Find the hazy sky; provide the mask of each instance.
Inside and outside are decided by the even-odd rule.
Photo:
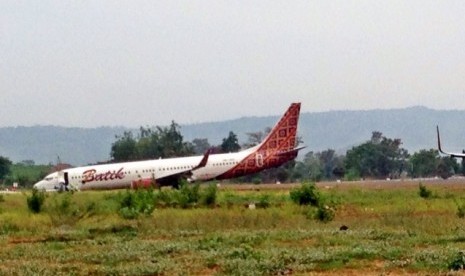
[[[465,1],[372,1],[329,0],[315,1],[172,1],[85,1],[40,1],[0,0],[0,126],[35,125],[51,125],[93,127],[105,125],[132,126],[168,124],[172,120],[182,124],[238,118],[244,116],[280,115],[291,102],[300,101],[304,112],[353,109],[393,108],[421,105],[437,109],[465,109]]]

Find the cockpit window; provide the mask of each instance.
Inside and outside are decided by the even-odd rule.
[[[50,181],[54,178],[50,177],[46,177],[45,179],[46,181]]]

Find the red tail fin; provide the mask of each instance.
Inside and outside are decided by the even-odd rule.
[[[269,134],[263,141],[259,146],[258,151],[265,151],[269,150],[276,151],[286,151],[293,150],[296,145],[296,141],[297,127],[299,118],[300,110],[300,103],[293,103],[286,112],[280,120],[274,127]]]
[[[300,103],[293,103],[262,143],[257,146],[257,148],[246,157],[237,165],[230,170],[217,177],[219,179],[223,179],[236,177],[257,172],[268,168],[280,166],[284,163],[293,159],[296,157],[299,149],[295,149],[297,128],[300,111]]]

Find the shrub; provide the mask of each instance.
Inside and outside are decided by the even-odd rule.
[[[300,188],[292,189],[290,192],[290,197],[292,201],[300,205],[305,205],[318,206],[320,203],[320,196],[318,192],[314,183],[303,183]]]
[[[155,200],[156,204],[160,207],[170,206],[171,205],[173,200],[172,198],[171,191],[169,190],[161,189],[153,196],[155,196]],[[173,190],[173,192],[177,192],[177,190]]]
[[[457,202],[456,201],[457,209],[457,213],[456,213],[459,218],[464,218],[465,216],[465,204],[460,204]]]
[[[270,195],[266,194],[262,194],[259,198],[257,203],[256,204],[257,208],[266,208],[270,207]]]
[[[0,225],[0,235],[5,235],[3,234],[9,235],[7,234],[12,233],[20,231],[20,227],[16,225],[16,224],[8,220],[4,221],[3,220],[1,224]]]
[[[153,189],[138,189],[134,191],[127,190],[121,197],[119,205],[120,205],[119,212],[120,216],[126,219],[135,219],[140,215],[138,214],[151,215],[155,207],[155,199]]]
[[[191,185],[186,182],[182,184],[178,194],[178,202],[180,206],[180,207],[185,208],[191,207],[199,202],[200,198],[200,193],[199,191],[200,187],[198,183],[196,184]]]
[[[317,210],[314,217],[318,220],[325,223],[333,220],[335,216],[335,212],[334,208],[330,207],[327,205],[320,205]]]
[[[251,181],[253,184],[257,185],[261,183],[262,181],[260,177],[261,176],[255,176],[257,177],[253,177]]]
[[[77,222],[88,214],[92,213],[93,211],[91,208],[79,209],[79,206],[72,201],[72,197],[73,193],[59,193],[54,195],[50,204],[47,208],[47,211],[51,219],[53,225],[58,226],[63,225],[67,225],[74,226]]]
[[[40,213],[42,209],[42,207],[45,201],[46,196],[44,191],[40,191],[36,189],[33,189],[32,191],[32,195],[27,197],[27,202],[28,208],[31,212],[36,213]]]
[[[427,198],[431,198],[432,194],[432,191],[428,189],[420,182],[419,185],[419,193],[420,197],[427,199]]]
[[[201,198],[202,199],[202,203],[203,205],[212,207],[216,204],[217,194],[217,189],[216,185],[212,183],[205,189],[204,190],[204,191]]]
[[[463,251],[460,251],[454,256],[448,265],[448,269],[451,270],[461,270],[465,269],[465,255]]]

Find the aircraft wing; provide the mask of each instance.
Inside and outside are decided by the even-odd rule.
[[[191,169],[190,169],[166,176],[159,178],[155,179],[157,183],[163,186],[171,185],[175,187],[178,187],[181,179],[185,179],[192,175],[192,172],[203,167],[207,164],[209,156],[212,151],[212,149],[210,149],[206,151],[198,165]]]
[[[440,153],[451,156],[452,157],[456,157],[465,158],[465,152],[460,153],[446,152],[442,150],[441,144],[439,131],[439,127],[437,125],[437,133],[438,149]]]

